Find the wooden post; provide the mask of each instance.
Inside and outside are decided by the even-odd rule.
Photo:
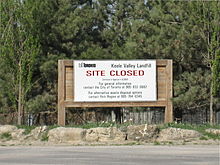
[[[173,82],[173,73],[172,60],[168,60],[167,62],[166,71],[166,81],[167,81],[166,85],[166,89],[167,101],[165,109],[165,118],[164,122],[167,123],[173,122],[173,104],[171,98],[172,100],[173,94],[173,88],[172,90]]]
[[[64,62],[63,60],[59,60],[58,63],[58,125],[64,126],[65,124],[65,108],[64,104],[65,94],[65,67]]]

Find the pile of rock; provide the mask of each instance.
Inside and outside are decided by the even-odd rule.
[[[183,140],[187,141],[185,140],[195,139],[201,137],[202,135],[198,132],[194,130],[190,130],[177,128],[166,128],[168,129],[164,129],[160,131],[157,141],[163,142],[165,141],[170,142],[168,141]]]
[[[25,129],[19,129],[15,126],[9,125],[0,125],[0,140],[1,144],[30,144],[36,142],[40,142],[45,134],[47,134],[47,130],[48,131],[46,126],[37,127],[31,131],[31,132],[27,134],[25,133]]]
[[[37,127],[27,134],[24,129],[19,129],[15,126],[8,125],[0,126],[0,145],[8,145],[12,144],[17,145],[35,145],[46,144],[50,145],[61,144],[95,144],[99,143],[104,144],[110,144],[132,142],[141,142],[145,143],[162,142],[176,141],[194,139],[199,139],[202,135],[198,132],[193,130],[189,130],[177,128],[168,128],[160,130],[157,125],[131,125],[127,127],[120,128],[112,127],[105,128],[103,127],[91,128],[89,129],[75,128],[59,127],[49,130],[47,126]],[[209,129],[205,131],[212,133],[220,134],[219,130]]]
[[[207,133],[211,133],[216,135],[220,135],[220,129],[214,129],[210,128],[205,130]]]
[[[122,142],[127,140],[130,141],[139,141],[150,142],[154,141],[157,137],[159,130],[156,125],[140,125],[138,126],[129,126],[123,129],[119,129],[115,127],[110,127],[106,128],[100,127],[87,129],[75,128],[67,128],[61,127],[53,129],[48,132],[49,142],[58,143],[80,142],[87,142],[91,143],[102,142]]]

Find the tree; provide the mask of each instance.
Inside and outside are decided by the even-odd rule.
[[[216,97],[220,97],[220,52],[216,52],[216,54],[215,58],[213,62],[213,96]]]
[[[210,94],[210,123],[213,124],[214,122],[214,112],[213,108],[214,100],[214,96],[217,96],[220,89],[219,86],[219,82],[218,80],[220,79],[219,74],[220,70],[219,69],[219,64],[220,42],[220,12],[219,10],[220,6],[220,2],[218,1],[209,2],[205,1],[201,1],[203,2],[191,2],[189,6],[191,8],[189,8],[194,19],[193,18],[194,21],[197,25],[198,31],[200,32],[202,41],[204,42],[205,49],[206,51],[201,54],[204,60],[203,61],[209,68],[211,72]]]
[[[24,124],[24,120],[25,106],[27,101],[28,95],[31,89],[33,84],[32,80],[34,63],[39,51],[38,41],[33,36],[29,30],[28,22],[31,22],[32,17],[25,3],[21,1],[8,0],[10,1],[1,1],[1,5],[0,9],[1,15],[1,46],[0,48],[1,52],[0,56],[1,58],[2,70],[6,74],[1,74],[1,78],[5,84],[3,89],[1,89],[8,97],[12,107],[17,110],[18,114],[18,124]]]
[[[148,11],[149,15],[147,20],[144,20],[142,25],[148,30],[144,33],[147,38],[143,40],[143,44],[146,51],[142,55],[155,58],[172,58],[174,61],[174,68],[175,88],[180,90],[175,91],[174,105],[182,105],[183,110],[186,104],[188,110],[194,107],[198,107],[198,102],[203,103],[201,99],[197,100],[197,98],[201,98],[206,97],[206,101],[210,95],[210,123],[213,123],[213,95],[217,95],[219,91],[219,61],[218,57],[220,46],[219,38],[220,34],[220,22],[219,3],[218,1],[212,2],[202,2],[194,1],[196,2],[176,1],[148,1],[146,5],[147,5],[149,9]],[[183,76],[189,73],[189,75],[198,74],[198,68],[202,69],[203,71],[210,70],[211,76],[209,88],[207,88],[198,82],[187,82],[187,79],[183,79]],[[211,94],[202,96],[202,93],[197,93],[197,97],[194,97],[190,88],[191,85],[200,87]],[[184,91],[181,85],[185,83],[190,85]],[[204,107],[208,107],[206,102]],[[175,106],[177,107],[181,109],[181,106]],[[206,81],[200,81],[205,83]],[[187,101],[189,98],[191,101]],[[192,96],[189,95],[190,92]]]
[[[38,113],[44,111],[51,111],[56,112],[57,84],[57,59],[168,59],[173,59],[174,63],[174,80],[175,95],[174,102],[179,110],[190,109],[203,105],[205,109],[212,108],[213,97],[219,96],[220,88],[220,83],[219,27],[220,17],[219,2],[191,1],[167,1],[157,0],[153,1],[139,0],[52,0],[43,0],[39,1],[33,0],[10,0],[6,1],[1,1],[1,27],[0,31],[1,35],[0,82],[0,110],[5,112],[7,108],[13,111],[19,109],[20,114],[24,108],[32,113]],[[206,78],[201,78],[195,75],[206,76]],[[210,100],[210,105],[209,107],[206,100]],[[193,78],[199,80],[194,82]],[[189,75],[189,80],[185,79]],[[213,83],[208,84],[209,80]],[[209,95],[203,93],[205,92],[209,93]],[[185,83],[186,86],[181,86]]]
[[[174,103],[175,108],[180,109],[188,110],[189,111],[198,110],[208,106],[210,101],[206,99],[210,97],[209,96],[210,87],[209,84],[211,79],[210,72],[210,71],[205,70],[205,71],[200,68],[196,70],[198,71],[192,72],[185,72],[180,75],[180,79],[179,80],[175,80],[174,95],[175,96]]]

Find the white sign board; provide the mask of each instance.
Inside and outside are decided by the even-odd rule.
[[[156,101],[157,97],[156,93],[156,60],[148,60],[126,61],[127,60],[119,61],[115,61],[111,60],[105,61],[87,61],[75,60],[74,63],[74,101],[77,102],[122,102],[129,101],[133,102],[138,101]]]

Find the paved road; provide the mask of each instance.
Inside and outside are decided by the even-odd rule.
[[[21,146],[11,147],[0,147],[0,165],[110,165],[114,164],[119,165],[220,165],[219,161],[220,151],[219,146],[210,146],[206,145],[202,146],[197,145],[189,146],[152,146],[146,145],[148,146],[71,146],[53,147],[49,146],[39,147],[25,147]]]

